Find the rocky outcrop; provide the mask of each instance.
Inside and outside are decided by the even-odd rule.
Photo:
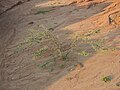
[[[29,0],[0,0],[0,14],[1,14],[19,5],[25,3],[23,2],[31,1]]]

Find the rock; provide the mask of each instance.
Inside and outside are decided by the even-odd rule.
[[[118,12],[116,12],[109,15],[109,24],[113,23],[119,25],[120,25],[120,11]]]
[[[0,0],[0,14],[2,14],[2,13],[11,9],[14,8],[14,7],[19,5],[25,2],[31,1],[29,0]]]

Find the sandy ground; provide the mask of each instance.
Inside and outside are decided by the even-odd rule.
[[[120,2],[117,0],[80,0],[74,3],[73,0],[44,0],[32,0],[22,4],[12,9],[5,13],[0,16],[0,90],[120,90],[120,86],[118,85],[120,82],[120,26]],[[86,43],[80,45],[81,48],[85,48],[87,51],[91,53],[90,55],[85,57],[83,56],[79,56],[77,57],[71,54],[68,61],[67,61],[65,66],[61,68],[59,66],[64,62],[59,60],[58,60],[55,65],[43,69],[38,66],[43,62],[46,61],[51,57],[47,53],[46,56],[41,58],[33,58],[32,53],[41,47],[39,43],[33,46],[29,46],[23,50],[18,53],[15,53],[16,47],[19,43],[23,41],[28,37],[31,30],[36,30],[43,31],[39,26],[43,25],[50,30],[52,29],[54,34],[58,36],[60,40],[65,42],[69,44],[69,40],[75,33],[86,33],[100,28],[101,32],[91,37],[94,40],[100,39],[104,39],[108,42],[103,45],[106,46],[112,46],[112,50],[103,51],[101,50],[96,52]],[[111,76],[111,81],[106,83],[102,79],[107,76]],[[40,13],[36,14],[40,10],[52,10],[45,13]],[[83,67],[78,63],[83,63]],[[53,71],[49,71],[52,67]]]

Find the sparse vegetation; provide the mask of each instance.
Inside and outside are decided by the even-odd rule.
[[[83,48],[79,47],[79,44],[84,43],[82,44],[86,44],[86,43],[91,46],[91,49],[95,49],[93,50],[98,51],[102,49],[103,50],[108,50],[107,46],[106,48],[105,45],[105,40],[103,39],[92,40],[90,37],[91,36],[96,35],[94,34],[100,33],[100,29],[96,30],[90,31],[87,33],[80,35],[82,34],[75,34],[71,40],[69,44],[67,42],[67,47],[66,49],[65,42],[60,41],[58,36],[54,35],[53,30],[54,29],[50,30],[45,27],[46,26],[41,25],[40,28],[44,30],[43,31],[33,30],[31,32],[30,36],[26,39],[25,40],[25,41],[19,44],[17,48],[19,52],[23,47],[23,49],[26,48],[31,45],[36,45],[36,44],[40,45],[40,49],[36,50],[37,51],[32,52],[34,57],[39,58],[42,56],[43,57],[46,53],[50,53],[48,54],[51,58],[51,60],[43,62],[40,65],[40,67],[44,68],[55,64],[56,60],[60,60],[65,61],[65,62],[59,65],[62,68],[64,68],[66,64],[64,63],[68,60],[69,60],[70,55],[71,53],[74,57],[75,55],[87,57],[90,55],[91,55],[93,54],[89,52]],[[41,44],[46,43],[44,46]],[[54,69],[50,70],[50,71],[54,71],[52,70]],[[78,54],[75,54],[76,53]]]

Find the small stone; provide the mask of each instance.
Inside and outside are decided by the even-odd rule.
[[[27,24],[34,24],[34,22],[30,22]]]
[[[120,87],[120,82],[119,82],[115,84],[117,85],[116,86]]]

